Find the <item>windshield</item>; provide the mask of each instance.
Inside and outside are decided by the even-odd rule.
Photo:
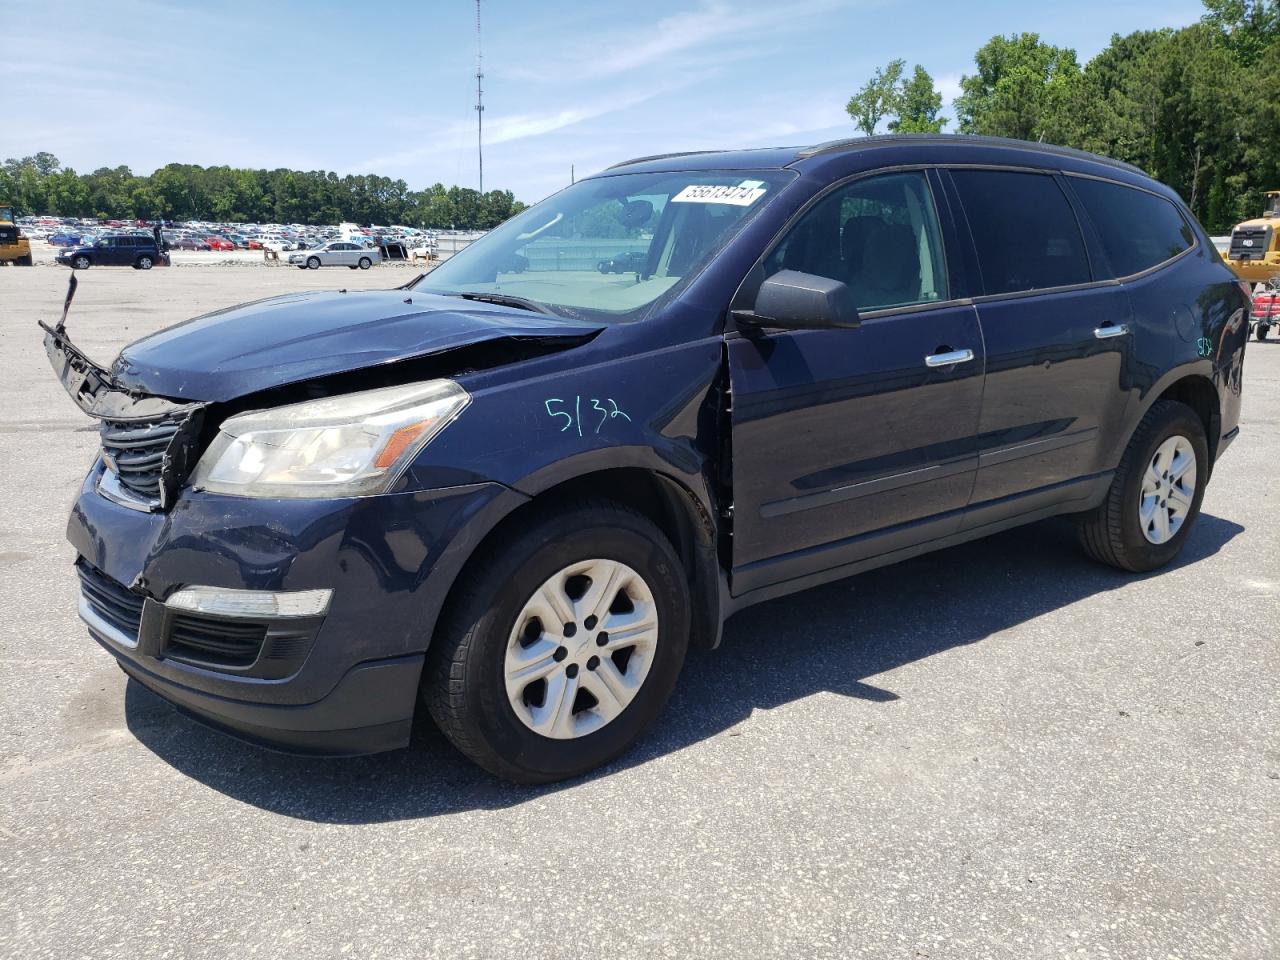
[[[13,218],[12,209],[4,206],[0,206],[0,222],[12,222]]]
[[[1280,217],[1280,193],[1268,195],[1265,210],[1273,216]]]
[[[659,302],[674,296],[793,175],[782,170],[625,174],[580,181],[508,221],[454,255],[414,285],[416,290],[446,294],[486,294],[522,298],[568,316],[599,321],[633,319]]]

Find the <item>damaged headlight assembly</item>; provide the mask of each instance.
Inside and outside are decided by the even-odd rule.
[[[415,384],[375,389],[241,414],[228,418],[196,467],[190,485],[204,491],[250,497],[277,498],[353,497],[378,494],[390,489],[420,450],[461,413],[470,402],[470,395],[454,381],[441,379]]]

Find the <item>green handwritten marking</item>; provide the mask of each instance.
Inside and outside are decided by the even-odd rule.
[[[1212,341],[1207,338],[1201,338],[1197,340],[1197,347],[1200,356],[1207,358],[1211,356],[1212,352]]]
[[[553,418],[564,418],[566,422],[560,427],[560,432],[565,432],[575,427],[580,438],[584,435],[581,413],[581,395],[575,395],[575,407],[572,413],[566,410],[556,409],[552,405],[567,403],[563,398],[549,398],[544,401],[544,406],[548,415]],[[612,409],[608,409],[602,405],[601,399],[588,398],[592,409],[600,413],[601,416],[593,432],[598,435],[607,421],[619,417],[631,422],[632,418],[620,409],[614,398],[603,398]]]
[[[554,403],[563,403],[564,401],[559,398],[550,398],[545,401],[545,406],[548,414],[552,417],[564,417],[568,422],[561,428],[560,432],[564,432],[572,427],[574,422],[573,416],[566,411],[553,411],[551,405]]]

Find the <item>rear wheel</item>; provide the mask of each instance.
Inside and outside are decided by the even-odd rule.
[[[136,265],[137,269],[144,270],[150,270],[153,266],[153,259],[149,256],[144,255],[138,258]]]
[[[1106,499],[1098,509],[1078,519],[1079,540],[1086,553],[1100,562],[1134,572],[1150,571],[1168,563],[1180,552],[1199,512],[1209,468],[1208,448],[1204,427],[1198,415],[1183,403],[1163,399],[1152,406],[1137,428],[1114,476]]]
[[[306,262],[306,268],[314,270],[320,268],[321,263],[318,257],[310,257]]]
[[[359,269],[364,270],[370,269],[371,265],[371,260],[367,257],[362,257],[358,262]]]
[[[28,254],[15,260],[15,264],[19,266],[33,266],[33,259],[31,254]]]
[[[1270,329],[1269,325],[1259,323],[1256,327],[1255,335],[1257,340],[1261,341],[1265,340]]]
[[[618,756],[637,740],[666,704],[683,662],[688,640],[689,596],[681,565],[665,536],[645,516],[605,501],[586,504],[524,524],[468,565],[430,649],[422,687],[425,704],[441,730],[467,757],[498,776],[522,783],[549,782],[580,775]]]

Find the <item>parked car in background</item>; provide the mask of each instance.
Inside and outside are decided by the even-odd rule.
[[[622,252],[614,257],[599,261],[597,268],[601,274],[621,273],[620,274],[639,272],[644,269],[647,259],[647,253],[642,251]]]
[[[168,241],[172,249],[198,251],[209,251],[212,247],[203,239],[190,236],[179,236]]]
[[[160,250],[152,235],[121,235],[103,236],[90,245],[71,248],[58,255],[57,262],[75,269],[87,269],[92,266],[129,266],[142,270],[149,270],[156,266],[168,266],[170,262],[168,255]]]
[[[382,260],[380,250],[367,248],[354,242],[341,240],[327,243],[299,252],[291,253],[288,258],[289,263],[304,269],[317,269],[322,266],[347,266],[351,268],[367,269]]]
[[[62,230],[52,234],[48,238],[48,244],[52,246],[71,247],[79,245],[82,241],[82,234],[79,232],[74,232]]]
[[[235,249],[235,244],[230,240],[224,237],[216,235],[210,235],[204,240],[208,245],[209,249],[216,251],[230,251]]]

